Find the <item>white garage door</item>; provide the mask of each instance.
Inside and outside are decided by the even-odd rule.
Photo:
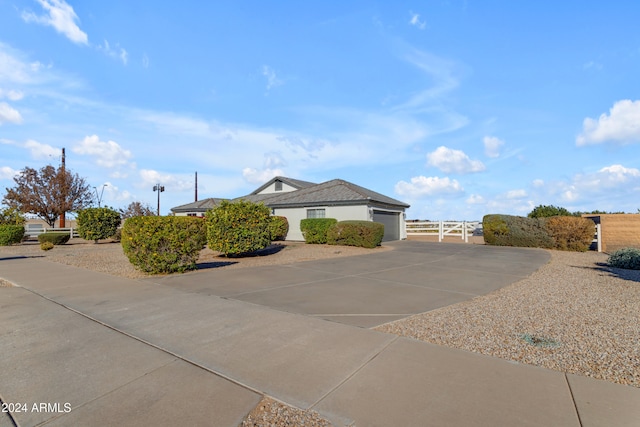
[[[400,240],[399,217],[400,213],[396,212],[379,211],[375,210],[373,212],[373,221],[381,223],[384,225],[384,234],[383,241]]]

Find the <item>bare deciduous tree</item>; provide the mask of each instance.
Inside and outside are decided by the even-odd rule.
[[[148,205],[144,205],[138,201],[134,201],[129,204],[125,209],[119,209],[119,211],[123,220],[133,217],[140,216],[155,216],[156,212]]]
[[[45,221],[50,227],[54,227],[56,219],[66,212],[72,212],[90,206],[93,200],[91,188],[81,176],[73,174],[61,166],[57,169],[49,165],[38,170],[26,167],[14,179],[16,186],[12,188],[7,188],[3,203],[10,207],[14,207],[24,213],[34,214]]]

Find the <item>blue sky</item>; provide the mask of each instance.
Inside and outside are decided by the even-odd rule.
[[[411,204],[407,218],[476,220],[489,213],[525,215],[539,204],[552,204],[572,210],[639,211],[640,202],[640,34],[637,28],[640,5],[637,1],[402,1],[298,2],[288,1],[186,2],[35,0],[0,0],[0,194],[13,185],[13,176],[24,168],[59,164],[61,148],[66,148],[66,166],[103,192],[103,206],[124,207],[134,200],[156,207],[155,184],[165,185],[160,212],[194,200],[194,174],[198,171],[199,197],[235,197],[247,194],[277,174],[318,183],[339,177]]]

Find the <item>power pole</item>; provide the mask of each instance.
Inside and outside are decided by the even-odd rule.
[[[199,201],[198,200],[198,179],[197,170],[195,173],[195,202]]]
[[[66,169],[65,148],[62,148],[62,159],[61,164],[63,183],[63,199],[64,197],[63,203],[66,203],[66,196],[67,198],[66,189]],[[66,226],[66,221],[65,216],[66,212],[63,211],[60,216],[59,227],[61,228],[65,228]]]

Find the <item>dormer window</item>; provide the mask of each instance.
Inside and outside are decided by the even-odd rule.
[[[282,182],[278,180],[276,181],[275,182],[275,191],[282,191],[283,188],[282,183]]]

